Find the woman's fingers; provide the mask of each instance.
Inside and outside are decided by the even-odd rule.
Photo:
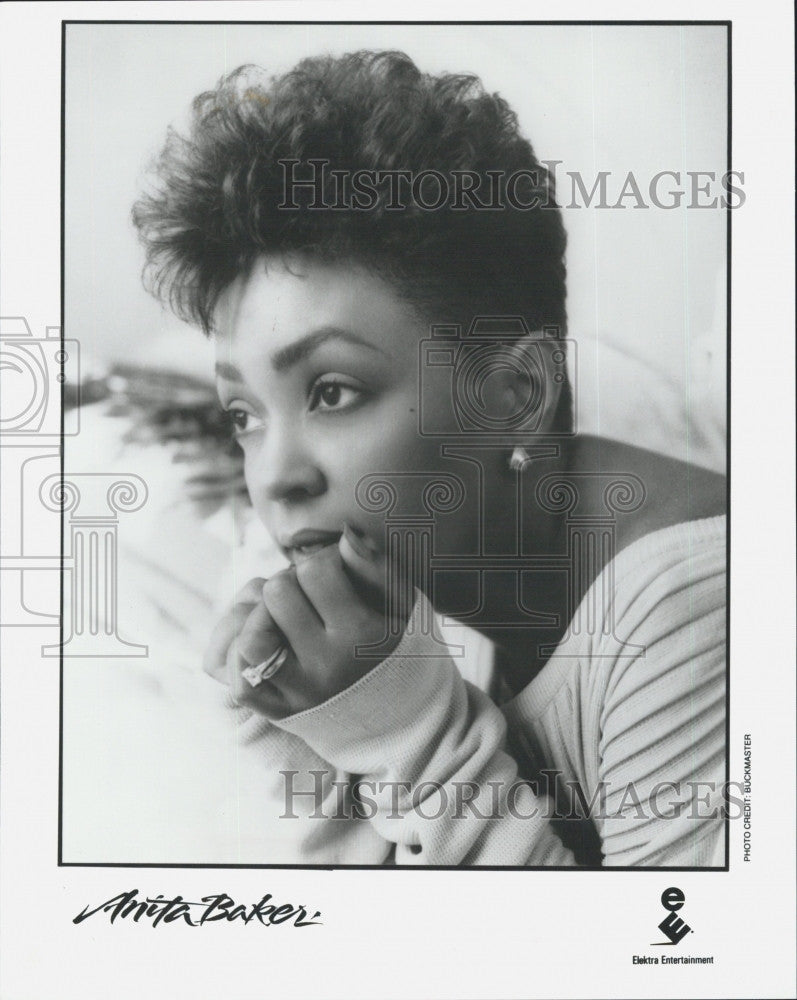
[[[319,704],[357,680],[374,665],[357,654],[358,644],[374,646],[387,636],[386,617],[402,629],[411,610],[414,590],[410,572],[414,548],[404,560],[398,550],[390,560],[365,538],[346,526],[338,545],[328,547],[266,580],[251,580],[239,594],[235,604],[214,629],[205,659],[205,669],[219,680],[228,683],[234,702],[251,706],[267,717],[276,718]],[[270,674],[267,664],[277,662],[277,670]],[[279,659],[282,649],[287,655]]]
[[[243,673],[245,666],[238,654],[234,643],[229,650],[226,665],[227,681],[232,701],[239,706],[250,706],[263,715],[270,718],[276,718],[286,714],[283,705],[284,700],[278,688],[269,681],[263,681],[255,687],[247,680]]]
[[[291,567],[276,574],[264,583],[262,590],[262,599],[264,605],[276,626],[286,639],[299,661],[309,663],[318,657],[321,640],[324,632],[324,623],[298,583],[295,568]]]
[[[296,565],[296,578],[299,585],[326,628],[335,630],[351,623],[352,617],[356,614],[360,601],[351,581],[345,573],[340,551],[337,545],[329,545]]]
[[[257,665],[270,657],[280,645],[284,645],[284,638],[268,609],[265,605],[261,597],[251,610],[236,639],[235,644],[239,658],[244,661],[244,665]]]
[[[370,608],[387,614],[390,618],[405,624],[408,619],[415,600],[415,591],[413,581],[409,575],[409,567],[402,565],[400,551],[394,551],[382,556],[369,541],[356,533],[346,524],[339,545],[340,555],[359,592]]]
[[[256,578],[251,580],[240,590],[232,607],[219,621],[211,634],[203,659],[203,670],[224,684],[228,681],[226,665],[228,651],[235,638],[240,632],[253,608],[260,602],[262,586],[265,581],[261,578]]]
[[[260,600],[262,589],[266,579],[259,576],[248,581],[242,589],[236,594],[235,598],[234,605],[243,604],[255,604]]]

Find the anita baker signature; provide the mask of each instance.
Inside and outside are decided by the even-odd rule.
[[[138,888],[117,895],[93,908],[88,906],[72,920],[76,925],[99,913],[110,914],[110,923],[130,918],[135,922],[142,920],[151,921],[152,926],[180,921],[193,927],[199,927],[214,921],[239,922],[246,924],[256,921],[263,926],[291,923],[295,927],[319,926],[323,921],[316,919],[322,915],[316,910],[308,920],[308,912],[304,905],[295,905],[291,903],[277,904],[270,893],[265,894],[257,904],[238,904],[226,893],[204,896],[198,901],[189,901],[178,895],[168,899],[161,894],[153,897],[139,898]]]

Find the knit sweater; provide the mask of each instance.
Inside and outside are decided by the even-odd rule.
[[[533,866],[601,865],[699,867],[723,864],[724,826],[719,808],[725,772],[725,517],[719,516],[657,530],[623,549],[603,570],[586,593],[568,631],[540,673],[518,695],[499,708],[485,692],[464,679],[451,656],[439,655],[416,624],[429,612],[421,595],[396,651],[350,687],[316,708],[273,722],[239,709],[240,737],[261,752],[265,774],[283,786],[284,824],[293,823],[290,857],[263,857],[265,864],[297,859],[308,863]]]

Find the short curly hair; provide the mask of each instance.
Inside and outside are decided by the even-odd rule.
[[[362,51],[342,56],[307,58],[283,76],[269,78],[260,68],[245,66],[222,78],[215,90],[200,94],[193,102],[193,121],[187,137],[171,129],[154,170],[154,187],[134,205],[133,220],[146,251],[145,285],[181,317],[211,332],[217,297],[260,256],[297,251],[325,259],[349,259],[382,276],[432,322],[467,324],[476,315],[520,315],[534,330],[550,324],[565,330],[565,230],[553,197],[553,180],[519,132],[516,115],[500,96],[487,93],[475,75],[424,75],[404,53]],[[285,209],[285,160],[306,163],[316,158],[327,161],[328,202],[335,201],[333,170],[351,171],[474,172],[487,183],[520,171],[517,200],[529,205],[532,194],[544,192],[548,207],[482,209],[469,204],[458,210],[429,211],[411,202],[401,212],[389,208],[389,192],[382,187],[367,212],[354,208],[320,211],[302,203],[297,210]]]

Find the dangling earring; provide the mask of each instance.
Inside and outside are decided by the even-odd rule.
[[[518,471],[522,470],[524,464],[529,460],[529,456],[527,452],[524,448],[517,446],[513,450],[509,459],[509,468],[514,471]]]

